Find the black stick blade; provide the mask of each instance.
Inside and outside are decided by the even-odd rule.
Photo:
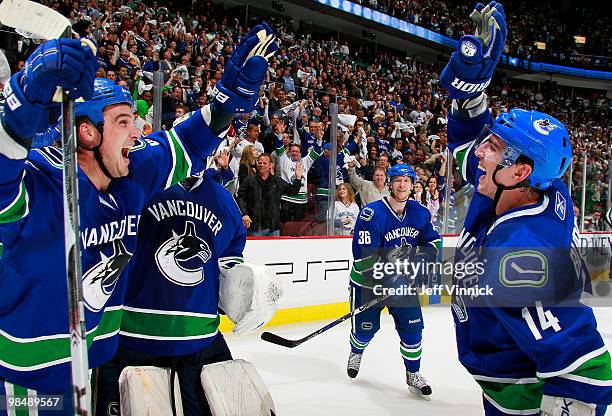
[[[261,339],[268,342],[288,348],[292,348],[300,344],[298,342],[294,341],[284,338],[272,333],[268,332],[263,332],[261,335]]]

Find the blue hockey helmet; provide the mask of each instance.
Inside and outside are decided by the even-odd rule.
[[[504,141],[506,145],[501,158],[498,162],[500,166],[509,166],[515,163],[519,156],[523,155],[534,161],[533,171],[527,179],[529,186],[542,190],[547,189],[555,179],[561,178],[572,160],[572,150],[569,133],[563,123],[544,113],[531,110],[513,109],[506,113],[501,113],[494,121],[489,131]]]
[[[85,116],[91,120],[93,124],[99,127],[104,124],[103,111],[106,107],[113,105],[122,103],[127,104],[133,107],[134,103],[131,95],[128,90],[108,79],[104,78],[96,78],[94,84],[94,93],[92,99],[85,101],[75,102],[75,117],[80,117]]]
[[[404,163],[399,163],[388,169],[387,176],[390,184],[394,177],[403,177],[403,176],[411,178],[413,185],[416,181],[417,175],[415,171],[408,165]]]

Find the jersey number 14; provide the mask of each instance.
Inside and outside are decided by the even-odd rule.
[[[544,312],[541,302],[537,301],[535,304],[537,314],[540,326],[543,332],[544,331],[549,328],[553,328],[554,331],[557,332],[561,330],[561,326],[559,324],[559,320],[554,316],[550,310]],[[524,307],[522,310],[522,316],[527,322],[529,328],[537,341],[543,338],[528,308]]]

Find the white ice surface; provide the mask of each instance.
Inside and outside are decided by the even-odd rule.
[[[350,348],[348,339],[351,323],[347,321],[293,349],[273,345],[259,339],[260,332],[244,336],[225,335],[234,358],[242,358],[254,363],[271,392],[279,416],[331,415],[336,416],[389,416],[394,415],[417,416],[440,416],[444,415],[463,416],[482,415],[480,390],[475,382],[458,362],[451,314],[448,306],[424,307],[425,325],[421,371],[431,384],[433,392],[431,401],[422,400],[409,393],[405,383],[405,370],[399,351],[399,339],[395,331],[392,318],[385,313],[381,319],[381,328],[364,353],[360,371],[356,379],[349,379],[346,373],[346,364]],[[323,326],[328,320],[310,323],[271,327],[270,331],[292,339],[298,339]],[[608,347],[612,350],[612,308],[599,308],[596,312],[599,328]],[[612,411],[608,410],[607,415],[612,415]]]

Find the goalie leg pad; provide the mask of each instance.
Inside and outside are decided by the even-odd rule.
[[[159,416],[172,415],[172,403],[169,386],[171,385],[171,369],[162,368],[156,367],[147,366],[143,367],[126,367],[121,373],[119,380],[119,384],[121,408],[121,415],[128,416]],[[181,400],[180,388],[178,376],[175,375],[173,385],[176,410],[176,415],[181,416],[184,414]]]
[[[541,404],[541,416],[595,416],[599,414],[596,410],[596,406],[590,403],[586,403],[572,398],[544,395]],[[605,410],[600,414],[605,414]]]
[[[244,360],[239,359],[216,363],[204,366],[201,373],[201,382],[213,416],[270,416],[276,414],[274,404],[270,393],[253,364]]]

